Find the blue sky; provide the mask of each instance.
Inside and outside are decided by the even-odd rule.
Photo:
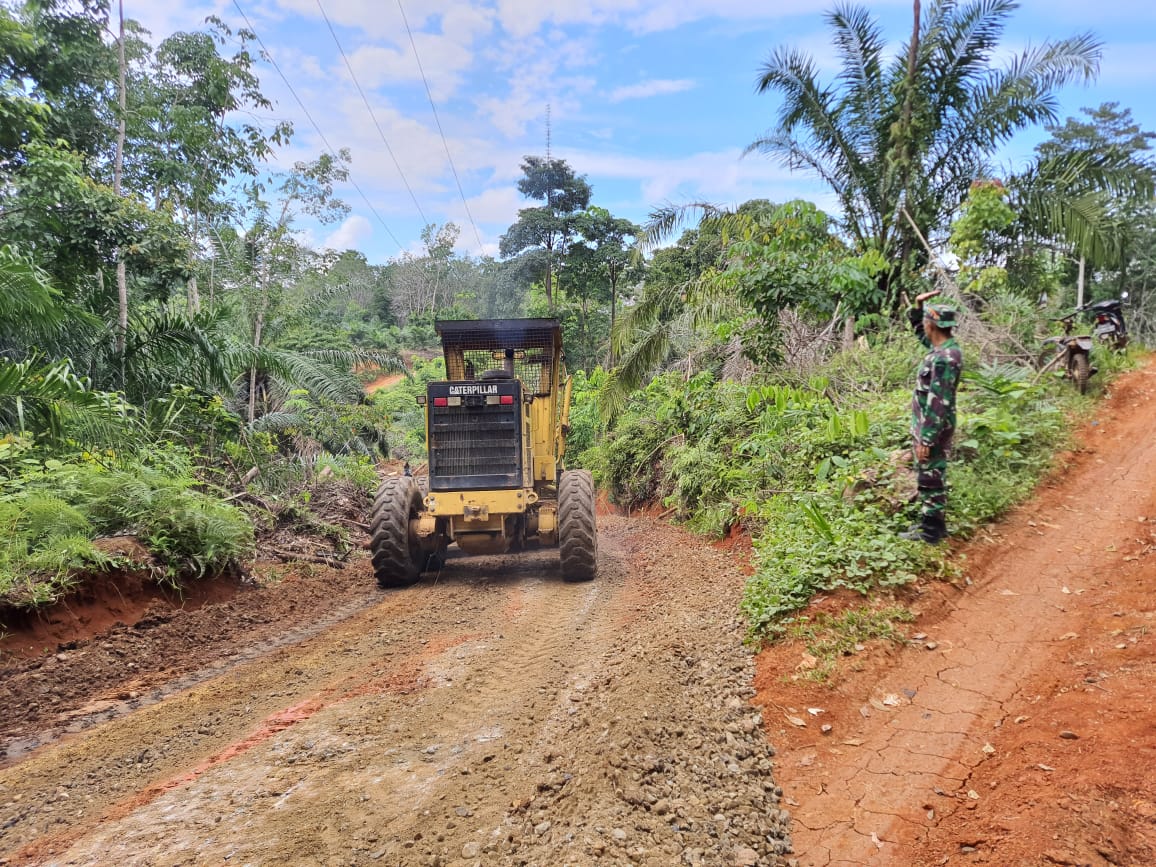
[[[461,229],[459,252],[496,254],[498,239],[527,204],[515,189],[523,156],[546,152],[546,112],[549,105],[552,155],[566,161],[593,186],[593,203],[640,223],[656,205],[698,200],[733,206],[756,196],[780,201],[802,196],[830,209],[832,200],[811,177],[789,174],[771,159],[757,155],[739,158],[745,146],[768,130],[776,116],[777,98],[754,93],[760,64],[780,45],[799,47],[813,55],[829,81],[834,59],[823,15],[834,3],[806,0],[445,0],[235,0],[193,0],[125,0],[125,15],[140,20],[158,40],[175,31],[200,28],[210,13],[239,28],[246,16],[331,147],[351,149],[353,186],[339,191],[353,210],[343,224],[301,226],[314,245],[358,249],[372,262],[383,263],[405,251],[419,251],[422,223],[455,222]],[[1156,4],[1149,0],[1022,0],[1004,40],[1009,55],[1028,46],[1089,31],[1105,42],[1097,83],[1060,92],[1060,120],[1110,100],[1129,108],[1145,130],[1156,130]],[[273,67],[260,64],[263,89],[277,104],[266,119],[291,119],[297,128],[292,142],[276,159],[283,166],[325,151],[321,137]],[[895,51],[910,32],[911,0],[874,0],[865,3],[883,24]],[[1044,131],[1018,137],[999,162],[1021,166]]]

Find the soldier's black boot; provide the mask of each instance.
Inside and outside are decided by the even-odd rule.
[[[934,515],[923,516],[922,525],[922,541],[931,544],[938,544],[946,539],[948,535],[944,513],[940,512]]]
[[[945,519],[942,513],[932,515],[922,515],[920,523],[898,534],[900,538],[915,541],[920,541],[930,544],[938,544],[947,538],[947,533]]]

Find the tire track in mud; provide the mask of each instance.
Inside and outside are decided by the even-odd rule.
[[[0,774],[0,802],[6,794],[32,793],[0,808],[0,852],[23,837],[21,831],[42,819],[49,823],[43,828],[86,823],[96,814],[100,821],[120,816],[312,715],[377,680],[379,689],[408,693],[419,687],[421,664],[414,659],[425,652],[419,635],[407,646],[384,651],[393,644],[382,624],[390,624],[393,613],[406,610],[406,600],[394,594],[383,598],[379,604],[327,632],[304,630],[311,637],[291,645],[292,636],[276,642],[278,649],[272,654],[261,654],[261,646],[243,654],[247,661],[217,667],[225,672],[207,680],[197,675],[198,686],[181,690],[179,682],[165,690],[167,698],[120,719],[115,719],[67,740],[52,750],[40,752]],[[100,781],[101,798],[86,796],[79,823],[62,821],[52,802],[70,796],[55,787],[56,780],[79,777]],[[461,587],[447,587],[451,599],[462,592]],[[415,630],[421,617],[410,617],[409,630]],[[469,608],[459,599],[449,609]],[[349,666],[346,661],[367,659],[371,660]],[[332,628],[338,618],[327,618]]]
[[[212,664],[124,699],[124,688],[107,697],[99,697],[80,708],[62,713],[54,724],[30,735],[17,735],[0,742],[0,769],[22,761],[41,748],[85,731],[91,728],[152,706],[169,697],[226,675],[237,668],[267,656],[278,649],[299,644],[353,617],[370,605],[378,604],[381,598],[376,591],[371,590],[351,603],[327,613],[306,627],[292,630],[254,644],[219,660]]]
[[[588,585],[561,582],[555,552],[452,560],[438,578],[383,597],[382,602],[324,633],[43,751],[0,776],[0,858],[28,864],[216,864],[225,863],[501,864],[722,864],[760,852],[759,864],[776,865],[786,845],[785,814],[779,816],[767,748],[748,702],[750,657],[742,650],[734,605],[741,578],[723,554],[701,547],[667,561],[687,537],[660,524],[610,517],[601,521],[600,577]]]
[[[589,584],[565,584],[553,550],[510,557],[452,558],[443,571],[294,646],[283,647],[229,673],[44,749],[0,775],[0,859],[23,864],[219,864],[223,862],[454,865],[674,864],[731,864],[757,853],[758,865],[777,866],[789,839],[756,711],[749,706],[751,663],[735,612],[743,577],[726,556],[654,521],[600,518],[600,577]]]
[[[21,764],[25,787],[39,790],[23,803],[43,803],[0,818],[8,827],[0,837],[2,847],[23,842],[22,828],[35,829],[38,820],[48,820],[41,832],[58,825],[76,825],[21,857],[35,857],[37,851],[63,848],[90,830],[92,821],[115,822],[213,773],[248,751],[267,750],[267,742],[343,705],[384,704],[387,717],[404,722],[391,726],[392,758],[414,777],[412,762],[430,763],[422,737],[435,721],[439,741],[453,743],[457,755],[472,741],[481,745],[502,735],[501,719],[521,724],[543,718],[557,691],[540,684],[561,684],[581,653],[604,646],[614,623],[593,613],[623,584],[623,569],[612,552],[603,551],[603,576],[591,584],[564,584],[550,571],[550,553],[527,555],[512,567],[501,562],[464,583],[448,580],[402,592],[424,595],[418,614],[395,619],[396,611],[413,602],[392,595],[379,605],[340,624],[336,647],[316,636],[263,660],[258,670],[246,670],[246,662],[262,655],[259,647],[230,662],[225,673],[210,681],[201,673],[190,678],[198,687],[181,691],[181,681],[167,688],[168,701],[130,709],[137,714],[88,733],[92,738],[105,729],[125,727],[124,748],[110,743],[95,756],[88,749],[88,738],[83,736],[42,757],[36,756]],[[218,719],[253,719],[253,697],[263,692],[275,705],[254,728],[239,733],[236,725],[224,725],[217,738],[208,726],[197,729],[207,743],[188,745],[148,738],[165,727],[165,719],[212,698]],[[77,812],[78,823],[61,821],[53,806],[52,782],[68,774],[93,778],[107,765],[134,765],[135,773],[105,781],[102,790],[110,797]],[[307,669],[319,673],[289,690],[274,688],[271,683],[291,683]],[[342,672],[341,657],[362,658],[385,655]],[[476,557],[449,571],[451,575],[479,570]],[[525,670],[536,672],[519,691],[509,688]],[[445,671],[464,667],[468,672],[455,687]],[[426,632],[440,635],[436,647],[420,636]],[[408,640],[392,641],[391,630],[409,635]],[[538,571],[546,573],[546,579],[526,578]],[[453,650],[464,660],[446,661]],[[152,779],[139,789],[141,775]],[[500,600],[483,598],[500,592]]]

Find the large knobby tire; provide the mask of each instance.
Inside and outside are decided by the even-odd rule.
[[[1082,352],[1074,355],[1072,373],[1077,389],[1081,395],[1086,394],[1090,372],[1090,367],[1088,355]]]
[[[403,476],[384,480],[376,494],[370,523],[372,562],[378,585],[383,588],[395,588],[411,585],[419,579],[428,556],[421,548],[416,537],[410,530],[410,522],[419,515],[422,507],[422,498],[418,487],[412,477]]]
[[[564,580],[573,582],[588,581],[597,577],[597,540],[594,485],[590,472],[585,470],[569,470],[562,472],[558,488],[558,533],[562,576]]]

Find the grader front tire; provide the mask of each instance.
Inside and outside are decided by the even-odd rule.
[[[585,470],[569,470],[562,473],[558,489],[558,534],[562,577],[569,582],[593,581],[597,572],[597,541],[594,487],[591,474]]]
[[[411,477],[403,476],[385,480],[379,488],[375,497],[370,526],[373,570],[379,586],[383,588],[396,588],[411,585],[419,579],[428,556],[422,549],[410,528],[411,520],[419,516],[422,506],[422,498],[417,485]]]

